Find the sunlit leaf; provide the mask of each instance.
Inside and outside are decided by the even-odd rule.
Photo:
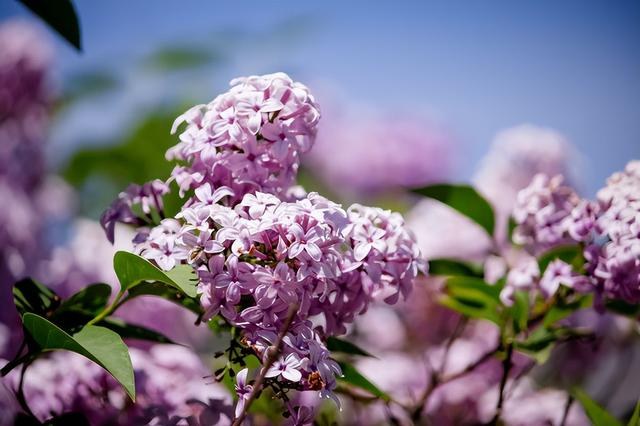
[[[613,416],[601,406],[590,398],[584,391],[578,388],[575,388],[571,391],[574,396],[581,404],[590,420],[594,426],[621,426],[622,424]]]
[[[447,205],[478,224],[491,236],[493,236],[495,224],[494,212],[490,204],[473,188],[467,185],[437,184],[413,190],[417,194],[437,200]]]
[[[43,317],[27,312],[23,317],[23,324],[28,333],[39,346],[42,351],[61,350],[67,350],[84,356],[99,365],[111,374],[123,387],[132,400],[135,400],[135,391],[133,370],[127,347],[118,334],[106,328],[98,326],[86,326],[79,332],[72,336]]]
[[[351,385],[366,391],[371,394],[386,401],[390,401],[391,399],[389,395],[381,390],[368,379],[364,376],[352,365],[344,362],[339,363],[343,373],[343,377],[338,377],[338,381]]]
[[[127,290],[132,288],[141,283],[148,281],[158,281],[174,287],[180,290],[186,295],[190,297],[196,297],[197,276],[191,267],[187,265],[178,265],[171,271],[165,272],[156,267],[147,260],[130,252],[120,251],[114,255],[114,268],[121,285],[122,290]]]

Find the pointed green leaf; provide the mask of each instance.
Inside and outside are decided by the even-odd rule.
[[[576,399],[580,402],[589,418],[594,426],[621,426],[620,422],[601,406],[590,398],[584,391],[578,388],[573,388],[572,393]]]
[[[39,346],[42,351],[61,350],[67,350],[84,356],[99,365],[111,374],[123,387],[132,400],[135,400],[134,374],[128,350],[126,346],[118,334],[106,328],[98,326],[86,326],[79,332],[72,336],[43,317],[27,312],[23,317],[23,325],[32,338]]]
[[[145,282],[130,288],[126,299],[129,300],[137,297],[151,295],[161,297],[172,302],[184,307],[197,315],[201,315],[203,312],[202,308],[198,300],[194,298],[186,296],[183,292],[174,288],[158,282]]]
[[[98,324],[115,332],[123,339],[133,339],[142,340],[159,343],[174,344],[176,343],[161,333],[139,325],[128,323],[118,318],[108,318],[99,322]]]
[[[111,294],[111,287],[107,284],[101,283],[97,283],[88,286],[82,289],[64,301],[62,303],[58,309],[58,311],[80,311],[97,314],[97,313],[105,308]]]
[[[52,290],[38,282],[30,278],[26,278],[14,284],[13,291],[14,302],[18,311],[21,315],[28,312],[32,312],[44,316],[50,315],[60,304],[60,297]]]
[[[340,381],[364,390],[375,396],[384,400],[385,401],[390,401],[391,397],[380,389],[368,379],[359,372],[353,365],[343,362],[338,362],[342,370],[343,376],[338,378],[338,381]]]
[[[447,205],[478,224],[491,236],[493,236],[495,224],[494,212],[491,206],[475,189],[467,185],[437,184],[413,190],[413,192],[423,196],[437,200]]]
[[[375,357],[353,343],[349,342],[349,341],[334,337],[329,337],[327,340],[327,349],[333,352],[338,352],[351,355],[357,355],[369,357]]]
[[[627,426],[640,426],[640,400],[639,400],[636,405],[633,413],[632,416],[627,424]]]
[[[128,290],[143,282],[152,281],[158,281],[174,287],[180,290],[189,297],[196,297],[197,276],[193,270],[189,265],[178,265],[171,271],[165,272],[156,267],[147,260],[130,252],[120,251],[114,255],[114,268],[121,285],[122,290]]]
[[[483,278],[482,268],[478,267],[478,266],[468,262],[451,259],[443,259],[435,259],[429,260],[429,274],[432,275],[455,276],[465,276]]]

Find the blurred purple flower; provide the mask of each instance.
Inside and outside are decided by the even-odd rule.
[[[362,193],[370,195],[402,187],[408,188],[421,186],[432,182],[444,180],[450,172],[454,142],[449,135],[427,120],[417,116],[395,115],[385,111],[329,111],[323,110],[323,126],[318,135],[316,146],[307,156],[306,164],[335,191],[347,195]]]

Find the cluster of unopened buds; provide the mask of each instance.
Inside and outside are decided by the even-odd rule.
[[[112,238],[114,222],[118,221],[139,226],[134,242],[136,251],[166,271],[185,263],[192,265],[199,277],[198,291],[206,320],[220,314],[230,325],[243,329],[243,340],[266,364],[267,348],[275,346],[279,333],[284,332],[279,355],[264,376],[291,389],[320,391],[321,396],[334,398],[332,391],[341,372],[323,342],[328,336],[344,334],[347,326],[377,298],[393,304],[402,296],[406,297],[418,272],[425,269],[413,236],[406,230],[400,214],[355,204],[346,210],[316,193],[307,194],[293,186],[301,154],[310,149],[314,141],[320,113],[307,88],[280,73],[233,80],[231,90],[208,104],[192,108],[176,120],[173,131],[183,122],[187,124],[178,144],[169,150],[167,158],[181,160],[183,164],[175,168],[168,182],[155,181],[141,186],[132,186],[120,196],[103,216],[103,225]],[[185,202],[176,217],[163,218],[162,198],[173,180]],[[237,387],[240,411],[248,394],[247,371],[239,372]],[[162,219],[158,225],[150,227],[155,215]],[[296,308],[293,318],[289,318],[292,305]]]
[[[630,303],[638,303],[640,299],[640,161],[629,162],[624,171],[613,174],[607,181],[607,186],[598,192],[597,199],[593,201],[580,198],[572,188],[563,185],[561,176],[550,178],[539,174],[528,187],[519,193],[513,217],[518,225],[514,231],[513,242],[523,245],[531,254],[538,255],[552,248],[568,244],[574,244],[580,246],[586,265],[577,270],[573,265],[558,259],[550,263],[542,275],[537,262],[532,257],[523,261],[510,272],[502,297],[509,301],[515,290],[539,287],[543,295],[548,298],[554,295],[560,284],[580,292],[595,292],[598,301],[603,297],[623,300]]]

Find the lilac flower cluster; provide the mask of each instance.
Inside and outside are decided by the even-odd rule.
[[[167,152],[167,158],[188,161],[188,166],[177,166],[172,175],[183,192],[209,182],[213,187],[228,186],[233,189],[236,202],[245,194],[258,191],[281,195],[294,183],[300,160],[300,154],[307,152],[313,144],[320,115],[319,108],[306,86],[291,80],[284,72],[269,75],[238,78],[231,81],[231,89],[206,105],[197,105],[182,115],[175,121],[172,132],[176,131],[181,123],[186,122],[187,126],[179,137],[181,142]]]
[[[293,187],[301,155],[314,143],[319,111],[309,90],[280,73],[270,75],[237,79],[231,82],[232,89],[207,105],[194,107],[176,120],[176,126],[185,120],[188,124],[177,145],[168,151],[167,157],[185,162],[175,168],[169,181],[176,180],[182,197],[193,189],[177,216],[162,219],[157,226],[147,227],[156,211],[162,218],[162,197],[168,188],[160,182],[140,187],[132,187],[120,196],[102,218],[104,229],[111,235],[117,221],[139,226],[134,241],[136,251],[166,271],[185,262],[193,266],[199,277],[198,291],[206,320],[220,314],[229,324],[242,328],[244,341],[262,357],[261,341],[272,345],[288,318],[290,307],[297,307],[281,356],[267,373],[268,378],[282,382],[294,389],[320,391],[321,396],[330,397],[340,371],[322,342],[327,336],[345,333],[347,325],[376,298],[394,304],[401,295],[406,297],[419,270],[424,268],[414,238],[404,227],[400,214],[354,204],[346,210],[316,193],[305,194]],[[239,382],[239,389],[247,389]]]
[[[51,61],[50,45],[33,25],[19,20],[12,20],[0,25],[0,101],[0,175],[10,181],[12,185],[32,192],[42,179],[44,168],[44,155],[42,148],[48,123],[49,106],[51,95],[48,85],[48,71]]]
[[[173,425],[183,424],[208,425],[229,424],[232,416],[229,396],[219,385],[207,383],[205,377],[209,374],[198,357],[185,348],[177,345],[153,346],[149,351],[130,349],[135,376],[137,392],[137,400],[133,405],[119,384],[104,370],[92,362],[78,355],[67,352],[56,352],[35,362],[25,374],[24,393],[35,416],[42,421],[61,414],[72,412],[83,414],[92,425],[119,425],[142,424]],[[12,387],[18,386],[19,374],[12,372],[6,381]]]
[[[274,337],[285,321],[291,305],[297,306],[296,322],[304,331],[293,336],[301,343],[295,347],[298,351],[311,344],[313,348],[320,344],[315,333],[305,324],[312,318],[317,322],[316,330],[324,336],[346,333],[346,325],[366,309],[372,300],[380,297],[394,304],[402,293],[406,298],[421,263],[414,241],[404,228],[401,215],[378,209],[355,205],[346,210],[314,192],[295,202],[282,201],[272,195],[259,192],[247,195],[233,208],[216,203],[222,199],[233,196],[230,189],[222,187],[212,192],[208,183],[196,189],[195,200],[177,215],[177,219],[166,219],[135,247],[142,256],[154,261],[161,268],[169,270],[178,263],[187,261],[195,267],[200,279],[198,288],[207,319],[219,313],[232,324],[242,327],[249,333],[265,333]],[[284,352],[291,368],[301,370],[294,377],[314,375],[318,362],[312,360],[321,353],[328,355],[327,349],[318,349],[306,354]],[[333,387],[336,379],[329,373],[340,373],[338,368],[325,370],[316,384],[306,382],[304,389],[313,389],[319,383]]]
[[[514,232],[514,241],[523,244],[531,253],[538,254],[555,246],[566,243],[581,244],[586,262],[585,271],[574,271],[571,266],[559,260],[552,263],[547,269],[539,284],[544,293],[549,296],[562,284],[581,291],[596,290],[600,294],[634,303],[640,302],[640,161],[631,161],[624,170],[610,177],[605,188],[599,191],[596,201],[580,199],[571,188],[561,185],[562,179],[560,175],[550,179],[542,175],[536,176],[531,185],[519,193],[514,217],[518,225]],[[512,271],[507,283],[512,287],[526,286],[535,282],[540,272],[525,265]]]
[[[46,205],[42,205],[41,200],[44,191],[45,175],[43,143],[48,123],[48,109],[50,102],[50,91],[48,85],[48,71],[51,60],[50,44],[33,25],[21,20],[8,20],[0,25],[0,198],[7,201],[0,206],[0,295],[0,322],[8,325],[12,333],[10,351],[19,343],[21,331],[10,288],[16,280],[22,278],[43,257],[45,213]],[[0,357],[6,351],[0,350]]]

